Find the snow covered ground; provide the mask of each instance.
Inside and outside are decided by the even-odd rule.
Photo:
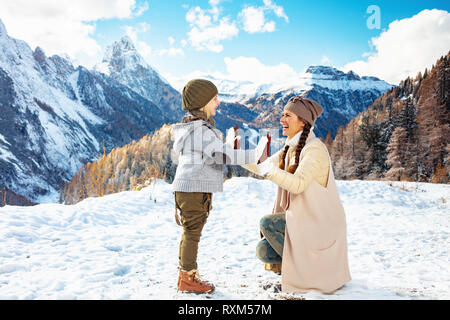
[[[333,294],[310,293],[290,295],[279,292],[280,277],[263,269],[263,265],[255,256],[255,247],[259,239],[258,221],[264,215],[270,213],[275,195],[275,187],[271,182],[249,178],[233,178],[225,182],[224,192],[213,196],[213,209],[203,232],[198,257],[200,273],[217,286],[213,295],[191,295],[176,292],[178,249],[181,231],[174,221],[174,203],[170,185],[158,179],[155,187],[151,186],[139,191],[124,192],[99,198],[89,198],[75,205],[43,204],[32,207],[7,206],[0,209],[0,299],[276,299],[450,299],[450,241],[450,185],[396,182],[390,187],[389,182],[369,181],[338,181],[338,186],[347,216],[349,262],[353,280]]]

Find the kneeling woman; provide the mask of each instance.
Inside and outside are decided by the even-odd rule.
[[[341,203],[335,181],[327,148],[315,135],[312,129],[315,122],[322,112],[321,106],[313,100],[300,97],[292,97],[286,105],[280,122],[283,127],[283,134],[288,137],[284,147],[261,164],[243,165],[247,169],[268,179],[278,185],[277,196],[272,214],[262,218],[260,224],[261,233],[264,237],[257,246],[257,257],[266,264],[266,269],[276,270],[281,264],[282,284],[282,292],[293,293],[314,290],[329,294],[351,280],[348,263],[345,213]]]

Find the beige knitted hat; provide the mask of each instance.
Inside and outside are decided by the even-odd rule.
[[[182,94],[182,110],[193,110],[201,108],[205,106],[214,96],[218,94],[218,89],[211,81],[203,79],[195,79],[188,82],[183,89]]]
[[[321,114],[323,109],[318,103],[310,99],[299,96],[294,97],[290,98],[284,109],[292,112],[304,120],[308,122],[312,127],[314,124],[317,119]]]

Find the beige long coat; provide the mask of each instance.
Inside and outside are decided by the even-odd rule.
[[[275,203],[273,213],[286,212],[286,226],[282,262],[282,291],[289,293],[317,290],[324,293],[330,293],[339,288],[351,279],[348,262],[347,249],[346,221],[344,209],[340,200],[326,146],[311,131],[300,155],[299,165],[295,173],[291,174],[277,167],[281,151],[271,157],[266,161],[271,161],[276,165],[266,177],[279,186]],[[295,147],[290,147],[287,155],[286,168],[295,162]],[[243,166],[257,173],[255,166]]]

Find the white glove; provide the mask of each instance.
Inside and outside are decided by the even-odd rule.
[[[234,149],[234,142],[236,138],[234,127],[232,127],[227,130],[227,132],[225,142],[226,145],[232,149]]]
[[[232,149],[235,149],[235,143],[237,139],[237,149],[241,149],[240,144],[241,137],[239,134],[239,130],[234,127],[231,127],[231,128],[227,130],[227,135],[225,138],[225,144]],[[236,137],[236,132],[238,132],[238,134]]]
[[[235,131],[233,127],[230,127],[226,132],[225,144],[229,146],[230,148],[234,148],[234,141],[236,137],[235,136]]]
[[[255,150],[255,159],[254,163],[258,163],[258,161],[266,150],[268,140],[267,136],[262,136],[264,137],[261,137]]]
[[[264,177],[266,177],[275,167],[275,166],[272,161],[265,161],[257,165],[258,170],[258,174]]]

